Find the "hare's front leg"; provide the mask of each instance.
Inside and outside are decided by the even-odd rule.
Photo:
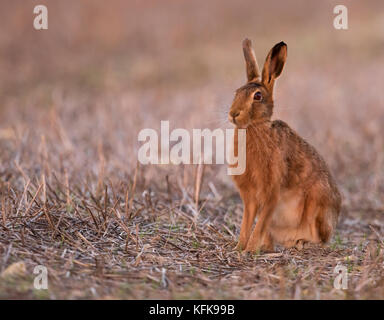
[[[259,215],[258,220],[254,229],[248,241],[245,251],[248,252],[254,252],[260,250],[273,251],[273,240],[270,234],[269,227],[272,216],[277,204],[278,199],[277,195],[273,195],[269,201],[263,206]]]
[[[251,232],[253,223],[255,219],[256,214],[258,210],[259,206],[256,200],[247,195],[242,195],[244,209],[243,214],[241,227],[240,231],[239,240],[235,248],[235,249],[240,251],[245,249],[247,245]]]

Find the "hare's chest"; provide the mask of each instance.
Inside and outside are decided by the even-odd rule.
[[[270,181],[270,175],[266,175],[264,170],[263,175],[260,174],[260,171],[252,170],[248,172],[246,171],[243,175],[233,176],[233,180],[240,192],[248,194],[253,198],[255,198],[259,200],[264,199],[270,188],[269,187],[271,184],[267,182]]]

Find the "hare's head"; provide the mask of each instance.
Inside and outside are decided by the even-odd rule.
[[[229,112],[229,120],[240,128],[245,128],[251,124],[256,124],[270,120],[273,110],[273,89],[275,80],[279,77],[283,69],[287,55],[287,45],[283,42],[276,44],[270,51],[267,56],[261,75],[260,73],[251,42],[248,38],[243,41],[243,50],[246,63],[247,83],[243,86],[237,89],[232,105]]]

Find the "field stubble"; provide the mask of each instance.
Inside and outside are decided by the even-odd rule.
[[[226,1],[216,9],[200,1],[176,5],[171,2],[159,9],[154,1],[146,6],[137,4],[125,11],[126,2],[119,1],[104,11],[99,10],[101,4],[96,1],[85,6],[69,2],[68,7],[82,17],[78,25],[60,12],[61,4],[51,5],[65,29],[52,22],[46,36],[39,38],[21,22],[6,25],[11,32],[2,36],[0,46],[3,55],[0,66],[9,76],[1,79],[0,144],[0,298],[121,298],[136,299],[140,298],[343,299],[384,298],[384,197],[384,143],[382,83],[376,79],[384,79],[383,39],[370,31],[381,26],[383,18],[374,7],[351,4],[351,22],[355,11],[361,13],[357,24],[341,36],[323,25],[329,22],[322,13],[331,8],[332,1],[323,2],[310,22],[305,12],[291,20],[296,5],[279,6],[284,32],[274,25],[266,34],[259,28],[271,17],[269,4],[265,4],[265,14],[261,20],[246,20],[247,1],[237,6]],[[275,253],[244,256],[233,250],[238,235],[242,211],[241,201],[224,166],[205,166],[203,176],[197,166],[137,166],[137,133],[143,128],[160,129],[160,120],[169,120],[172,128],[227,128],[226,116],[234,91],[245,79],[240,43],[245,34],[256,40],[256,51],[261,65],[267,51],[274,43],[283,39],[288,43],[288,63],[276,88],[275,117],[285,121],[319,150],[329,164],[343,195],[343,205],[340,223],[330,245],[297,251],[278,248]],[[37,265],[47,266],[49,274],[49,290],[33,290],[33,268]],[[338,263],[348,268],[348,290],[338,290],[333,287],[334,269]],[[15,16],[24,17],[27,10],[9,1],[7,10],[16,10]],[[134,23],[124,15],[133,17],[141,14],[143,22]],[[25,30],[21,42],[10,36]],[[185,10],[184,21],[179,20],[179,10]],[[111,17],[111,23],[102,22],[105,15]],[[86,29],[84,20],[95,27]],[[3,16],[2,23],[10,22],[9,17]]]

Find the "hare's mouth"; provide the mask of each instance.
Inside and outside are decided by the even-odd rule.
[[[244,129],[248,127],[250,123],[250,122],[248,117],[242,117],[241,119],[237,118],[235,124],[239,129]]]
[[[249,122],[248,121],[244,122],[246,121],[241,121],[237,119],[230,119],[230,121],[233,125],[239,129],[245,129],[249,126]]]
[[[246,129],[249,125],[249,123],[245,124],[238,124],[235,126],[239,129]]]
[[[231,123],[238,128],[244,129],[248,127],[249,123],[249,121],[248,119],[244,119],[244,117],[242,117],[236,116],[238,117],[230,116],[229,114],[228,119],[230,123]]]

